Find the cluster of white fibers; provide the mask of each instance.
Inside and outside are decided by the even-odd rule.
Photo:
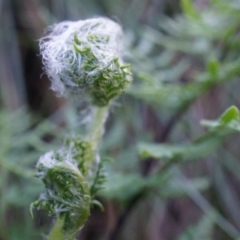
[[[38,170],[38,177],[40,178],[44,177],[48,170],[53,169],[59,167],[64,167],[64,166],[70,169],[76,170],[77,168],[77,164],[72,155],[73,147],[69,148],[65,148],[63,147],[56,151],[51,151],[46,153],[40,157],[38,161],[36,166]]]
[[[52,26],[47,29],[47,34],[40,41],[40,49],[43,60],[45,66],[45,70],[52,82],[52,89],[57,92],[59,96],[64,96],[69,93],[74,93],[83,97],[90,91],[94,81],[103,73],[104,69],[111,67],[113,60],[117,58],[121,62],[121,48],[122,28],[115,22],[106,18],[95,18],[91,19],[73,22],[71,21],[62,22]]]

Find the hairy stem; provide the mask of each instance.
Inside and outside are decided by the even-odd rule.
[[[92,122],[91,129],[90,127],[89,140],[91,141],[94,152],[96,152],[98,147],[99,142],[103,134],[104,130],[104,125],[108,115],[108,111],[109,107],[107,106],[103,106],[105,107],[96,107],[96,110],[94,118]]]
[[[93,150],[93,156],[90,157],[93,158],[88,160],[92,163],[93,163],[95,155],[98,149],[99,142],[101,138],[104,131],[104,125],[108,115],[108,111],[109,107],[105,106],[106,107],[96,107],[95,112],[95,114],[91,124],[89,135],[87,136],[90,141],[91,141]],[[48,238],[48,240],[74,240],[76,235],[77,234],[79,229],[83,226],[85,222],[81,221],[81,219],[75,223],[74,229],[69,232],[65,232],[63,231],[63,227],[64,219],[60,219],[59,216],[52,229]],[[84,212],[81,212],[80,216],[84,216]]]
[[[64,239],[64,235],[65,235],[63,231],[62,230],[63,223],[63,219],[58,218],[55,223],[51,231],[49,236],[49,240],[62,240]]]
[[[55,223],[51,231],[48,239],[51,240],[74,240],[78,232],[82,225],[82,224],[72,231],[67,233],[62,230],[64,222],[64,219],[62,219],[58,218]]]

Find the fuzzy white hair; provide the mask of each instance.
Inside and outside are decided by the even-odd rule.
[[[40,41],[40,49],[43,60],[45,70],[52,82],[51,88],[61,96],[65,96],[70,92],[82,98],[87,95],[89,90],[92,86],[92,83],[101,75],[103,70],[107,68],[111,68],[114,59],[117,57],[122,64],[121,55],[122,46],[121,48],[122,28],[115,22],[106,18],[99,17],[91,19],[73,22],[71,21],[67,21],[51,26],[47,30],[47,34]],[[92,64],[88,64],[90,60]]]

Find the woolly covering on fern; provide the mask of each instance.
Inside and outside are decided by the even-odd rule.
[[[123,63],[121,56],[122,46],[121,47],[122,29],[118,24],[106,18],[94,18],[86,20],[74,22],[68,21],[57,24],[49,27],[47,35],[40,40],[40,48],[43,59],[45,70],[52,81],[52,89],[57,92],[59,96],[69,95],[77,97],[79,99],[89,99],[94,105],[101,106],[106,106],[110,100],[120,95],[131,81],[131,75],[129,65]]]

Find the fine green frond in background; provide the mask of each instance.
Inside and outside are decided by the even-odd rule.
[[[161,160],[163,165],[162,167],[167,166],[173,163],[179,163],[191,160],[199,159],[205,157],[223,142],[226,137],[235,132],[240,132],[240,123],[239,110],[233,106],[226,110],[217,121],[202,121],[202,125],[210,127],[208,132],[189,143],[184,144],[180,145],[158,144],[142,143],[138,145],[139,153],[143,159],[150,157]]]
[[[80,1],[76,0],[16,1],[0,1],[1,22],[3,26],[0,30],[0,224],[0,239],[7,240],[33,239],[38,240],[46,239],[53,219],[48,213],[33,209],[34,219],[29,215],[29,204],[37,200],[42,191],[42,209],[47,208],[43,184],[35,176],[36,161],[43,153],[51,151],[57,154],[59,145],[68,150],[67,143],[74,143],[78,150],[72,153],[78,168],[88,185],[86,194],[92,198],[85,197],[82,188],[74,200],[77,204],[82,199],[87,203],[87,214],[92,215],[78,238],[85,240],[115,239],[134,240],[164,239],[189,240],[237,240],[240,235],[240,196],[239,192],[240,176],[239,145],[240,141],[239,98],[240,80],[240,4],[239,0],[164,0],[160,1],[138,0],[98,0]],[[92,133],[90,138],[83,138],[89,129],[95,112],[85,101],[80,105],[57,97],[49,89],[50,81],[43,72],[36,40],[43,36],[44,27],[63,21],[81,21],[91,17],[110,18],[114,23],[119,23],[124,31],[125,51],[119,50],[120,56],[107,61],[102,76],[96,71],[101,64],[93,54],[99,53],[99,57],[105,60],[109,49],[89,51],[88,46],[95,42],[100,49],[102,42],[108,42],[108,37],[91,34],[85,39],[73,32],[73,40],[68,47],[78,52],[72,59],[68,52],[64,55],[71,58],[63,72],[68,78],[61,79],[70,91],[77,85],[89,85],[76,98],[81,97],[88,92],[92,95],[90,102],[103,106],[119,94],[117,84],[121,85],[120,93],[125,87],[124,76],[133,77],[133,83],[126,95],[111,102],[111,109],[103,138],[99,146],[99,156],[93,157],[97,144],[91,144],[93,139],[99,139],[102,128]],[[68,170],[61,172],[70,181],[63,181],[58,171],[52,172],[58,181],[50,186],[47,178],[41,177],[50,188],[48,203],[56,203],[55,208],[48,208],[53,212],[62,211],[62,216],[57,223],[55,229],[63,224],[63,217],[68,218],[69,203],[68,198],[76,190],[74,174],[70,178]],[[129,75],[129,69],[122,59],[131,64],[133,75]],[[62,154],[62,161],[56,162],[63,165],[69,156]],[[112,158],[113,162],[98,163],[106,158]],[[79,60],[83,60],[82,69],[78,68]],[[80,209],[75,203],[73,214]],[[95,120],[94,126],[104,122]],[[105,212],[97,210],[105,205]],[[63,196],[67,199],[60,201],[59,196]],[[67,222],[72,225],[74,217]],[[56,41],[63,41],[58,35]],[[53,73],[59,74],[59,67]],[[82,78],[76,75],[80,70]],[[27,109],[20,108],[27,104]],[[61,50],[59,57],[65,52]],[[89,168],[94,159],[94,165]],[[104,86],[109,87],[103,91]]]
[[[213,236],[213,231],[215,215],[214,212],[210,213],[207,214],[200,219],[198,223],[187,228],[176,240],[198,240],[202,239],[207,240],[211,240]]]

